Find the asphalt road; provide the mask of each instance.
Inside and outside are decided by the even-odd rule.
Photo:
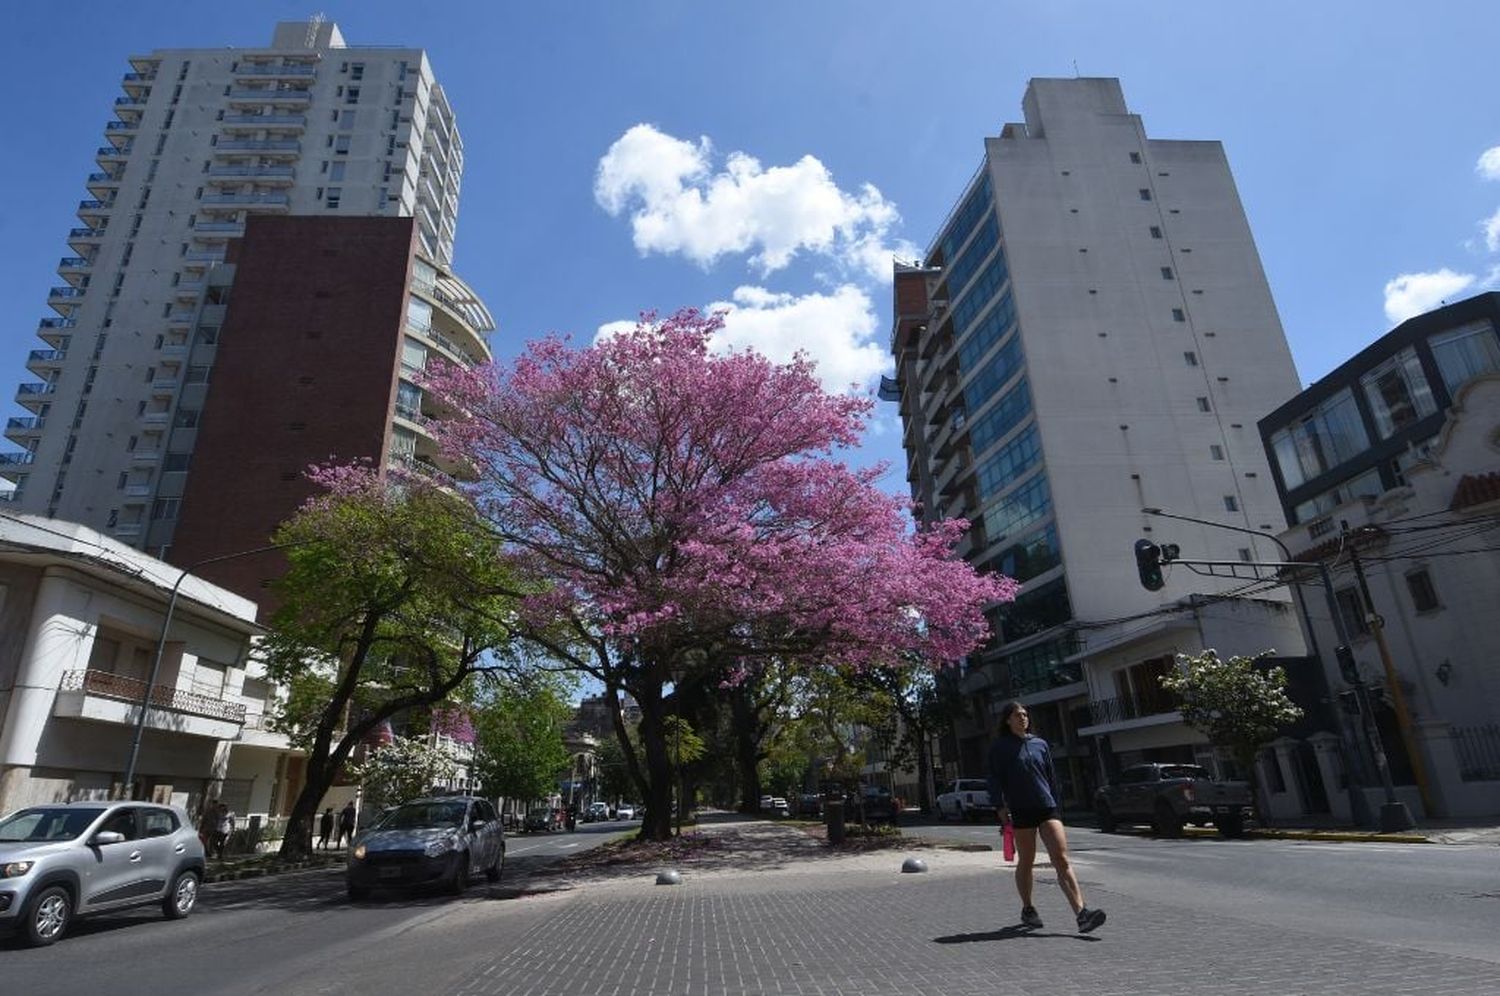
[[[1162,840],[1145,833],[1105,834],[1090,828],[1069,828],[1068,839],[1088,885],[1091,880],[1111,892],[1177,905],[1185,910],[1235,917],[1347,940],[1392,941],[1435,953],[1460,955],[1500,963],[1500,849],[1492,845],[1401,844],[1198,838]],[[995,824],[904,823],[903,833],[953,841],[1000,845]]]
[[[525,915],[508,916],[532,874],[568,855],[591,849],[640,825],[615,821],[580,825],[575,833],[509,835],[503,879],[492,887],[476,876],[465,895],[459,898],[427,893],[378,893],[368,903],[348,901],[341,868],[206,885],[195,913],[183,922],[166,922],[155,907],[75,922],[63,939],[49,948],[24,949],[9,937],[0,939],[0,992],[44,996],[103,991],[115,996],[151,993],[321,993],[370,991],[370,980],[379,980],[381,991],[416,993],[434,991],[429,984],[473,960],[492,955],[494,945],[529,921]],[[421,936],[419,948],[405,939]]]

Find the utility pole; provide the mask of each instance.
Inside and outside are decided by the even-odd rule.
[[[1376,612],[1363,567],[1351,532],[1346,521],[1341,520],[1341,533],[1351,557],[1351,563],[1356,575],[1362,599],[1382,662],[1387,686],[1403,741],[1412,769],[1424,810],[1430,818],[1435,812],[1434,802],[1402,687],[1384,633],[1384,618]]]

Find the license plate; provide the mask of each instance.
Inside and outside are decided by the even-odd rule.
[[[385,879],[393,879],[400,878],[403,870],[397,866],[389,866],[379,868],[379,877]]]

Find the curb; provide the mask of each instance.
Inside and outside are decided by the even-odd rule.
[[[204,875],[203,884],[210,884],[276,876],[290,873],[313,870],[319,870],[336,867],[339,862],[319,861],[302,861],[283,864],[236,869],[210,870]]]
[[[1248,839],[1274,839],[1331,842],[1370,843],[1398,843],[1421,844],[1432,843],[1431,839],[1425,835],[1413,833],[1392,833],[1349,831],[1285,830],[1270,828],[1246,830],[1244,837]],[[1184,835],[1196,837],[1219,837],[1218,831],[1205,828],[1184,828]]]

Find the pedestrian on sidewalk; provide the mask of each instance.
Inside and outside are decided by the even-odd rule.
[[[219,802],[216,825],[213,843],[216,856],[221,862],[224,858],[227,844],[235,828],[236,820],[233,812],[226,803]]]
[[[1105,912],[1087,907],[1081,887],[1071,865],[1058,801],[1061,796],[1048,742],[1029,733],[1029,714],[1023,704],[1012,700],[1001,709],[1001,731],[989,750],[989,793],[1002,829],[1007,821],[1013,825],[1018,860],[1014,878],[1022,905],[1021,920],[1025,927],[1040,928],[1044,925],[1033,903],[1033,868],[1039,835],[1045,847],[1062,890],[1076,916],[1078,930],[1086,934],[1105,923]]]
[[[318,846],[325,850],[329,848],[335,824],[334,809],[330,806],[325,809],[320,818]]]
[[[354,802],[350,799],[339,815],[339,822],[338,846],[343,847],[352,842],[355,833],[356,811]]]

